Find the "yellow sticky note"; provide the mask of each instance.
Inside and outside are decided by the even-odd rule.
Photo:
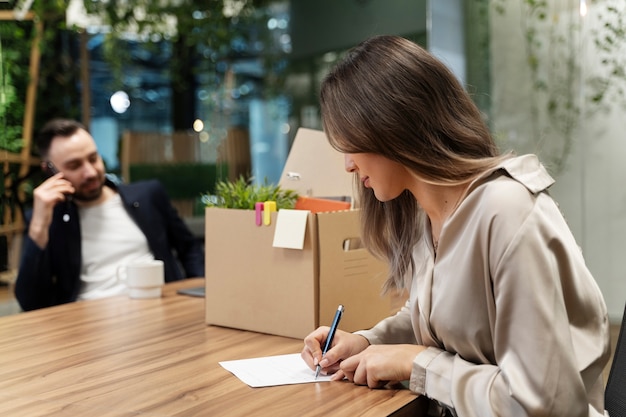
[[[300,210],[282,209],[278,211],[273,242],[273,247],[276,247],[292,249],[298,249],[302,250],[304,246],[304,239],[307,225],[307,221],[310,211],[306,210]]]

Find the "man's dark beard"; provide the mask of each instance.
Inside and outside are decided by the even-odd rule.
[[[104,185],[103,183],[100,187],[89,194],[87,194],[80,192],[73,194],[73,198],[78,201],[87,202],[93,201],[97,199],[102,195],[102,192]]]

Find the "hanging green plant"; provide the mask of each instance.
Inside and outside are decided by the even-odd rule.
[[[585,40],[583,26],[587,11],[579,8],[578,1],[564,0],[557,1],[537,0],[524,0],[518,3],[507,0],[492,0],[492,6],[496,13],[505,14],[509,7],[519,8],[524,39],[524,51],[531,84],[529,109],[531,134],[537,149],[544,149],[549,153],[545,157],[554,172],[558,174],[565,168],[567,159],[571,154],[577,133],[583,118],[591,117],[599,112],[608,112],[617,104],[626,107],[626,76],[624,54],[626,50],[626,4],[621,0],[603,0],[593,3],[594,10],[597,14],[599,25],[590,31],[592,41],[599,53],[599,64],[590,69],[588,63],[583,62],[582,45]]]
[[[125,50],[119,46],[124,40],[133,39],[142,42],[145,48],[163,41],[171,42],[174,47],[170,61],[170,71],[174,89],[184,88],[188,86],[189,65],[202,65],[204,69],[214,70],[220,60],[227,60],[237,53],[235,45],[251,44],[253,41],[262,42],[268,49],[271,43],[269,35],[258,29],[266,26],[268,7],[272,0],[221,0],[201,1],[197,0],[175,1],[168,0],[157,2],[150,0],[100,1],[82,0],[89,16],[96,16],[111,30],[107,33],[104,49],[106,61],[110,63],[116,80],[121,83],[125,64],[131,57],[119,54]],[[268,71],[268,78],[276,76],[272,71]],[[248,55],[251,51],[239,51]]]

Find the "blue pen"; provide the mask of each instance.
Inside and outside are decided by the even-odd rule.
[[[333,321],[331,326],[323,349],[322,358],[324,357],[327,352],[330,348],[335,334],[341,318],[344,311],[344,305],[339,305],[334,317]],[[321,370],[321,367],[318,363],[316,371],[315,379],[317,379]]]

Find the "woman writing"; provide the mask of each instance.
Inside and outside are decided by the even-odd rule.
[[[345,154],[346,170],[356,176],[362,219],[362,238],[369,251],[389,262],[388,288],[408,289],[411,295],[402,310],[369,330],[352,333],[337,331],[331,348],[322,359],[321,349],[329,329],[320,327],[305,338],[302,356],[313,370],[319,362],[322,371],[375,389],[391,381],[409,381],[410,390],[429,399],[429,414],[464,416],[595,416],[604,414],[602,373],[609,356],[608,317],[604,300],[560,211],[546,190],[554,182],[534,155],[500,154],[476,106],[455,77],[443,64],[419,46],[401,37],[381,36],[367,40],[352,50],[326,77],[321,86],[320,101],[325,132],[332,146]]]

